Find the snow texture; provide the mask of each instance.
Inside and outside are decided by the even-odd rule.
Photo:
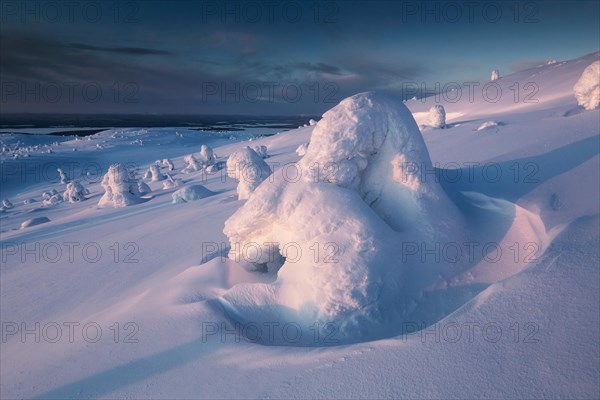
[[[577,100],[578,104],[586,110],[594,110],[598,108],[600,104],[600,61],[596,61],[589,65],[583,72],[580,78],[573,87],[574,94]]]

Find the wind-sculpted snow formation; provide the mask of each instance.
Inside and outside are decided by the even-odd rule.
[[[244,205],[226,221],[224,231],[232,245],[229,256],[251,270],[277,271],[277,280],[269,284],[247,284],[234,286],[222,299],[225,308],[235,320],[258,322],[276,319],[310,325],[316,322],[335,321],[341,339],[354,340],[367,333],[372,334],[380,322],[402,312],[399,299],[403,293],[405,268],[399,260],[398,247],[403,238],[433,243],[459,237],[463,223],[461,215],[436,181],[423,172],[434,170],[425,143],[410,112],[399,99],[376,93],[362,93],[346,99],[325,114],[314,129],[307,151],[297,166],[302,175],[299,180],[285,179],[283,174],[275,174],[274,179],[262,183]]]

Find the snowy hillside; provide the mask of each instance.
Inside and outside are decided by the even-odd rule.
[[[363,93],[344,100],[316,123],[267,137],[259,128],[238,134],[196,132],[182,128],[111,129],[83,138],[1,134],[2,182],[0,200],[8,200],[1,210],[1,398],[477,398],[600,398],[600,110],[586,110],[579,105],[572,88],[599,52],[573,60],[541,65],[475,87],[472,98],[464,87],[460,99],[451,93],[403,102],[384,93]],[[430,126],[430,108],[440,104],[445,110],[445,129]]]

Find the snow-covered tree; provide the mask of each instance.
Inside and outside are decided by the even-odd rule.
[[[586,67],[581,76],[574,86],[573,88],[575,97],[577,100],[578,104],[587,110],[594,110],[598,108],[600,104],[600,61],[596,61]]]
[[[195,158],[193,154],[189,154],[189,155],[184,156],[184,161],[186,165],[182,171],[183,172],[185,173],[189,173],[201,170],[202,166],[200,162]]]
[[[65,172],[60,168],[57,168],[57,171],[59,175],[61,184],[65,184],[69,182],[69,179]]]
[[[144,179],[149,179],[153,182],[162,181],[167,178],[160,171],[160,170],[159,166],[154,164],[155,165],[150,165],[144,176]]]
[[[130,176],[129,172],[123,164],[118,163],[110,166],[107,172],[104,176],[101,184],[105,192],[98,204],[99,207],[113,207],[118,208],[140,203],[141,202],[138,182]]]
[[[435,105],[429,109],[429,123],[432,127],[437,128],[444,128],[446,125],[446,115],[444,107],[441,105]]]
[[[212,148],[209,146],[203,144],[200,149],[200,154],[199,158],[200,164],[202,168],[205,168],[214,164],[216,159]]]
[[[262,158],[254,150],[249,147],[233,152],[228,159],[226,164],[228,176],[235,179],[239,182],[237,187],[238,199],[248,199],[253,191],[271,174],[271,170]]]
[[[495,81],[499,79],[500,77],[500,75],[499,70],[495,69],[494,69],[491,74],[491,81]]]
[[[180,186],[182,185],[183,181],[180,179],[173,178],[170,174],[166,174],[166,179],[163,183],[163,189],[169,189]]]
[[[264,159],[269,157],[267,147],[263,145],[259,145],[254,147],[254,150],[260,157]]]
[[[80,182],[75,180],[68,183],[65,191],[63,194],[63,199],[71,203],[82,201],[86,199],[85,196],[89,194],[89,190],[83,187]]]
[[[173,171],[175,168],[174,164],[170,159],[166,158],[162,160],[162,165],[168,168],[169,171]]]

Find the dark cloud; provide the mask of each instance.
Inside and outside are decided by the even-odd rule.
[[[67,46],[76,49],[113,53],[121,54],[138,55],[174,55],[175,53],[170,51],[155,49],[144,48],[134,47],[107,47],[95,46],[86,44],[78,43],[71,43]]]

